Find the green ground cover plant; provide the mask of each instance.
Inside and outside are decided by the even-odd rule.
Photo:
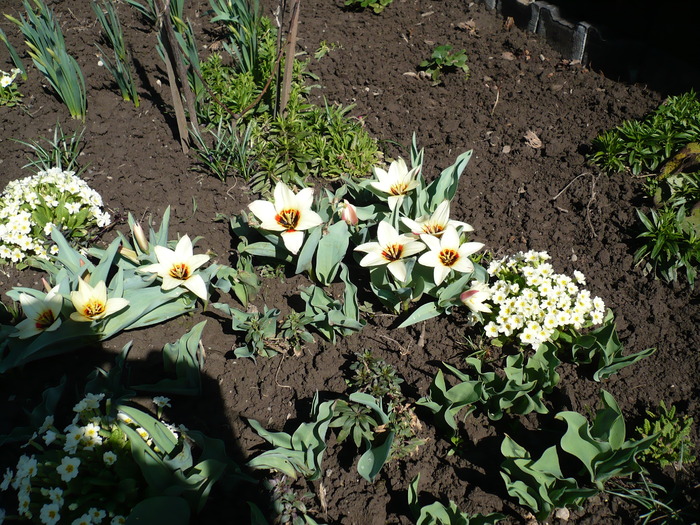
[[[434,86],[441,83],[440,77],[443,74],[459,70],[463,72],[467,80],[470,75],[470,69],[467,63],[468,57],[465,49],[455,50],[452,45],[440,45],[434,48],[430,58],[424,60],[419,64],[419,68],[427,73],[432,80]]]
[[[593,141],[590,161],[608,173],[629,172],[636,176],[644,176],[643,189],[652,202],[649,212],[637,211],[643,229],[638,238],[641,244],[635,253],[635,261],[667,281],[676,281],[680,271],[684,271],[688,281],[693,287],[700,262],[700,164],[697,160],[700,131],[700,103],[694,90],[682,95],[670,97],[650,115],[639,121],[626,121],[615,129],[604,132]]]

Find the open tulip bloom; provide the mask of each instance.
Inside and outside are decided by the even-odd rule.
[[[19,300],[23,311],[27,318],[17,324],[15,336],[21,339],[32,337],[46,331],[55,331],[61,324],[60,313],[63,303],[63,299],[62,295],[58,293],[58,285],[48,292],[44,298],[40,299],[26,293],[20,293]]]
[[[274,191],[274,202],[258,200],[248,205],[250,211],[261,221],[260,228],[275,232],[279,232],[286,248],[293,254],[297,254],[302,246],[304,238],[304,231],[324,223],[323,219],[311,209],[313,202],[313,188],[304,188],[295,194],[291,189],[282,182],[278,182]]]
[[[440,285],[452,270],[463,273],[468,273],[474,271],[474,266],[468,256],[484,248],[484,243],[472,242],[461,243],[460,236],[453,226],[448,226],[440,238],[422,233],[421,239],[428,247],[430,251],[420,256],[418,261],[421,265],[434,268],[434,280],[436,285]]]
[[[107,289],[104,281],[100,281],[93,287],[80,278],[77,291],[72,291],[70,295],[75,311],[69,316],[73,321],[84,322],[98,321],[126,307],[129,303],[125,298],[107,298]]]
[[[369,242],[357,246],[355,250],[367,253],[360,262],[362,267],[372,266],[387,265],[387,268],[396,279],[401,282],[406,282],[406,268],[404,259],[425,250],[425,245],[407,235],[401,234],[389,223],[383,221],[378,224],[377,242]]]
[[[180,286],[189,290],[204,301],[208,298],[207,287],[202,276],[194,272],[209,260],[209,256],[205,254],[194,255],[192,243],[188,235],[184,235],[178,242],[174,251],[164,246],[157,245],[153,248],[159,263],[146,266],[139,269],[140,272],[155,273],[162,279],[161,290],[168,291]]]
[[[378,180],[371,183],[374,188],[389,195],[388,200],[389,207],[392,211],[401,204],[405,195],[420,185],[417,179],[420,167],[415,167],[409,171],[404,160],[400,158],[390,164],[388,171],[381,168],[375,167],[374,172]]]
[[[459,221],[449,219],[450,209],[450,200],[443,200],[431,215],[426,215],[414,220],[404,217],[400,219],[411,231],[414,235],[428,234],[440,237],[448,225],[460,228],[462,232],[469,232],[473,231],[473,227],[466,223]]]

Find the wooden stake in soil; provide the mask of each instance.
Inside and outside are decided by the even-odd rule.
[[[296,47],[298,24],[299,20],[300,0],[293,0],[291,11],[291,17],[290,28],[286,42],[286,48],[285,65],[283,79],[283,84],[281,92],[280,113],[284,113],[290,96]]]
[[[190,88],[185,65],[172,26],[170,18],[170,0],[156,0],[156,5],[159,11],[159,23],[161,39],[166,52],[165,59],[173,106],[175,112],[181,146],[185,155],[189,152],[189,134],[187,120],[182,102],[181,88],[183,90],[188,107],[190,123],[198,130],[198,125],[193,94]],[[174,73],[177,67],[177,75]]]

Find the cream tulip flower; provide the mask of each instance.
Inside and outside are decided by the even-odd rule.
[[[189,290],[204,301],[208,300],[208,293],[206,285],[201,275],[194,272],[209,260],[209,256],[205,254],[194,255],[192,243],[188,235],[184,235],[178,242],[174,251],[164,246],[154,246],[154,250],[158,263],[139,268],[139,272],[156,273],[162,280],[161,289],[167,291],[182,286]]]
[[[302,246],[304,238],[303,230],[307,230],[323,223],[323,219],[311,209],[313,202],[313,188],[304,188],[295,194],[291,189],[282,182],[278,182],[274,191],[274,202],[259,200],[252,202],[248,207],[253,214],[260,220],[262,229],[279,232],[286,247],[292,254],[297,254]]]
[[[440,237],[449,224],[457,228],[461,227],[461,231],[465,232],[469,232],[473,231],[473,227],[466,223],[459,221],[449,219],[450,209],[450,201],[444,199],[437,207],[431,215],[426,215],[414,220],[404,217],[400,219],[411,231],[414,235],[428,234]]]
[[[441,284],[451,271],[466,273],[474,270],[473,264],[468,257],[484,247],[484,243],[473,242],[461,243],[459,235],[454,227],[450,225],[444,231],[440,238],[422,233],[421,238],[428,247],[430,251],[422,255],[418,260],[421,265],[434,268],[434,280],[436,285]]]
[[[100,281],[93,287],[80,278],[79,283],[78,290],[70,292],[71,300],[76,311],[70,314],[70,318],[75,321],[84,322],[98,321],[124,308],[129,304],[127,300],[123,298],[107,298],[107,289],[104,281]]]
[[[26,318],[15,326],[18,332],[14,335],[20,339],[32,337],[46,331],[55,331],[61,324],[60,313],[63,303],[63,298],[58,292],[58,285],[49,291],[43,299],[39,299],[26,293],[20,293],[19,300]]]
[[[404,160],[401,158],[392,162],[389,167],[388,172],[382,168],[374,167],[374,173],[378,180],[371,183],[374,188],[389,195],[388,200],[389,207],[392,211],[401,204],[405,195],[420,185],[417,176],[421,167],[415,167],[409,171]]]
[[[473,312],[491,313],[492,309],[490,305],[485,303],[491,298],[491,290],[487,284],[475,280],[470,283],[470,289],[465,291],[460,294],[460,301]]]
[[[383,221],[378,224],[377,236],[378,242],[369,242],[357,246],[354,250],[367,253],[360,262],[362,267],[372,266],[387,265],[387,268],[396,279],[401,282],[406,282],[406,267],[403,259],[419,253],[425,249],[425,245],[409,236],[401,234],[389,223]]]

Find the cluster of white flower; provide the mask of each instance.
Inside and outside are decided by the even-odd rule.
[[[65,430],[65,435],[61,435],[54,426],[54,417],[49,415],[32,439],[40,436],[48,447],[51,443],[62,444],[65,454],[57,465],[55,458],[44,461],[42,457],[22,455],[19,459],[15,471],[9,468],[5,472],[0,485],[0,491],[5,491],[11,488],[17,491],[19,515],[37,523],[52,525],[65,522],[66,514],[71,517],[78,516],[70,521],[71,525],[82,525],[103,524],[108,514],[105,510],[95,507],[79,509],[75,503],[66,506],[64,494],[68,495],[76,492],[69,486],[79,475],[82,462],[91,459],[81,451],[93,451],[95,447],[103,444],[100,421],[99,406],[105,394],[93,395],[89,394],[72,409],[77,413],[75,419]],[[112,466],[117,460],[117,454],[109,450],[94,457],[100,457],[106,466]],[[125,516],[110,514],[109,525],[118,525],[126,522]],[[38,520],[35,514],[38,510]],[[62,489],[61,483],[66,484]]]
[[[70,223],[71,227],[84,229],[96,226],[103,227],[110,223],[111,218],[109,214],[102,211],[102,197],[71,171],[63,171],[58,168],[53,168],[29,177],[10,182],[0,196],[0,263],[4,262],[19,263],[29,256],[47,258],[47,244],[46,239],[54,226],[65,226]],[[56,254],[58,248],[54,245],[49,248],[50,253]],[[79,214],[85,214],[85,219],[78,219]]]
[[[487,273],[496,280],[490,287],[490,301],[493,306],[492,311],[485,316],[488,321],[483,329],[490,338],[517,338],[521,344],[536,348],[541,344],[552,339],[556,331],[572,329],[578,330],[587,326],[600,324],[604,321],[605,307],[603,300],[598,297],[592,297],[590,291],[580,287],[585,285],[585,276],[576,270],[573,278],[562,274],[555,274],[550,263],[546,262],[551,257],[545,252],[529,251],[491,262]]]

